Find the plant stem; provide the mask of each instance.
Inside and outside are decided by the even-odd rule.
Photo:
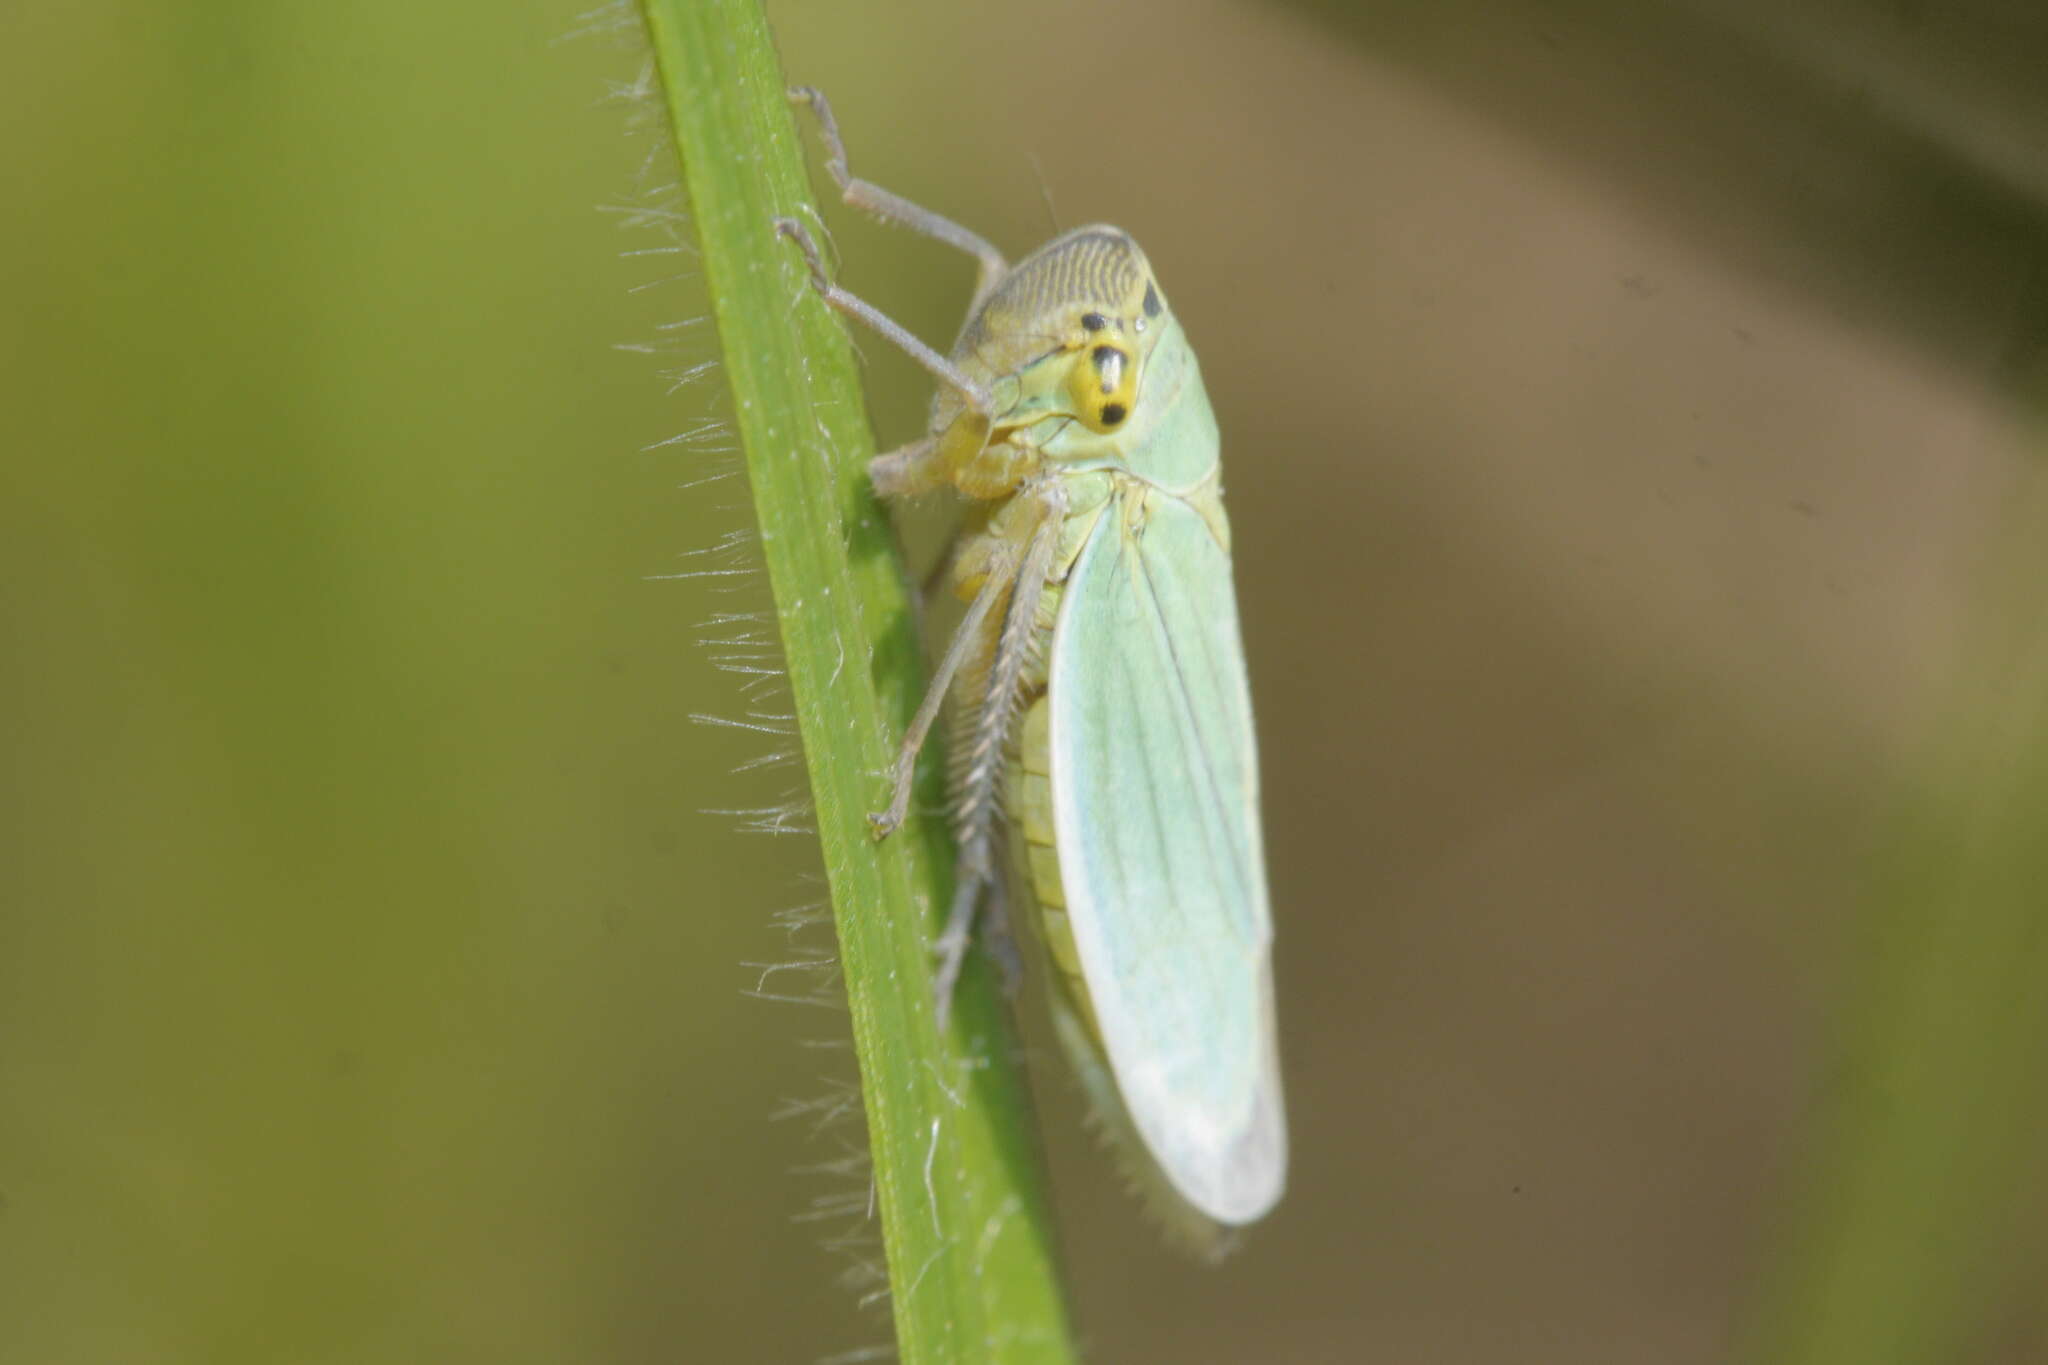
[[[834,910],[869,1133],[875,1205],[884,1236],[900,1358],[906,1362],[1073,1360],[1029,1110],[1007,1007],[978,959],[962,977],[949,1030],[935,1026],[928,938],[949,897],[950,845],[941,821],[917,815],[885,843],[872,839],[865,817],[885,799],[885,772],[920,691],[921,649],[887,523],[864,478],[872,448],[849,344],[838,323],[810,290],[801,258],[770,226],[776,215],[816,222],[784,81],[757,0],[640,0],[693,213],[777,610]]]

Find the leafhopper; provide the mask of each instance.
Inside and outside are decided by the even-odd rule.
[[[949,694],[956,717],[951,813],[958,844],[957,889],[934,954],[941,1022],[979,916],[984,940],[1008,942],[999,922],[1009,902],[1029,912],[1050,963],[1055,1026],[1106,1128],[1120,1139],[1129,1170],[1171,1227],[1205,1248],[1271,1209],[1285,1186],[1286,1140],[1270,966],[1271,925],[1260,828],[1255,740],[1221,486],[1218,430],[1189,343],[1143,252],[1123,230],[1102,225],[1069,230],[1012,265],[980,235],[851,175],[834,118],[821,94],[792,90],[818,117],[832,175],[846,203],[970,253],[980,267],[965,325],[945,356],[830,280],[805,228],[785,218],[776,227],[801,247],[823,301],[891,341],[938,379],[926,435],[871,462],[872,485],[888,500],[949,488],[969,503],[968,523],[953,553],[952,587],[968,606],[902,744],[887,809],[871,818],[884,837],[906,817],[917,754]]]

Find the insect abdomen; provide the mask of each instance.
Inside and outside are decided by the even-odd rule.
[[[1091,1036],[1098,1032],[1067,910],[1053,828],[1051,787],[1048,698],[1042,693],[1028,704],[1017,727],[1017,751],[1012,763],[1010,813],[1018,850],[1019,872],[1051,966],[1059,978],[1059,990],[1085,1022]]]

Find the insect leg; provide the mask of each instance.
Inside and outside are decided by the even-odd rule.
[[[868,464],[869,479],[877,495],[885,499],[917,495],[937,489],[947,483],[949,472],[939,454],[937,438],[928,436],[874,457]]]
[[[1004,877],[992,876],[988,883],[986,897],[980,909],[977,927],[986,953],[997,964],[1005,990],[1014,995],[1020,986],[1023,975],[1023,964],[1009,916],[1008,895]],[[1003,860],[999,857],[996,861],[999,866]]]
[[[998,559],[990,568],[987,579],[968,608],[936,670],[918,710],[904,736],[892,774],[892,798],[887,810],[869,815],[869,822],[877,838],[885,837],[899,827],[907,813],[916,759],[940,710],[955,674],[979,641],[982,628],[991,611],[1015,583],[1018,567],[1015,559]]]
[[[1033,648],[1039,605],[1059,544],[1067,502],[1065,490],[1057,480],[1048,480],[1026,494],[1036,501],[1041,512],[1016,575],[995,652],[956,785],[955,827],[958,849],[955,894],[944,929],[933,950],[940,960],[935,982],[939,1021],[943,1026],[982,896],[995,881],[997,833],[992,824],[1004,761],[1004,744],[1016,715],[1024,669]]]
[[[807,229],[793,218],[781,217],[772,220],[779,235],[797,243],[807,262],[813,287],[829,306],[880,334],[943,383],[958,391],[976,412],[987,417],[992,411],[992,403],[986,389],[906,329],[869,304],[834,283],[827,274],[815,244]]]
[[[794,87],[788,93],[792,102],[807,104],[817,118],[828,155],[827,168],[841,192],[843,203],[930,237],[977,257],[979,268],[974,304],[978,305],[1008,267],[1004,257],[987,240],[947,218],[851,174],[842,138],[826,97],[814,87]]]

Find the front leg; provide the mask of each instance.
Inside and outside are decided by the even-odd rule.
[[[827,152],[826,168],[839,188],[844,203],[957,248],[977,258],[978,274],[974,303],[977,308],[1008,268],[1003,256],[986,239],[935,212],[851,174],[846,152],[834,115],[823,93],[813,87],[794,87],[788,93],[792,102],[808,105],[817,117]]]
[[[806,227],[794,219],[780,216],[771,221],[778,234],[796,243],[804,255],[813,288],[827,305],[879,333],[935,377],[959,393],[972,411],[986,420],[993,414],[993,404],[986,388],[888,316],[830,280],[820,254]]]

